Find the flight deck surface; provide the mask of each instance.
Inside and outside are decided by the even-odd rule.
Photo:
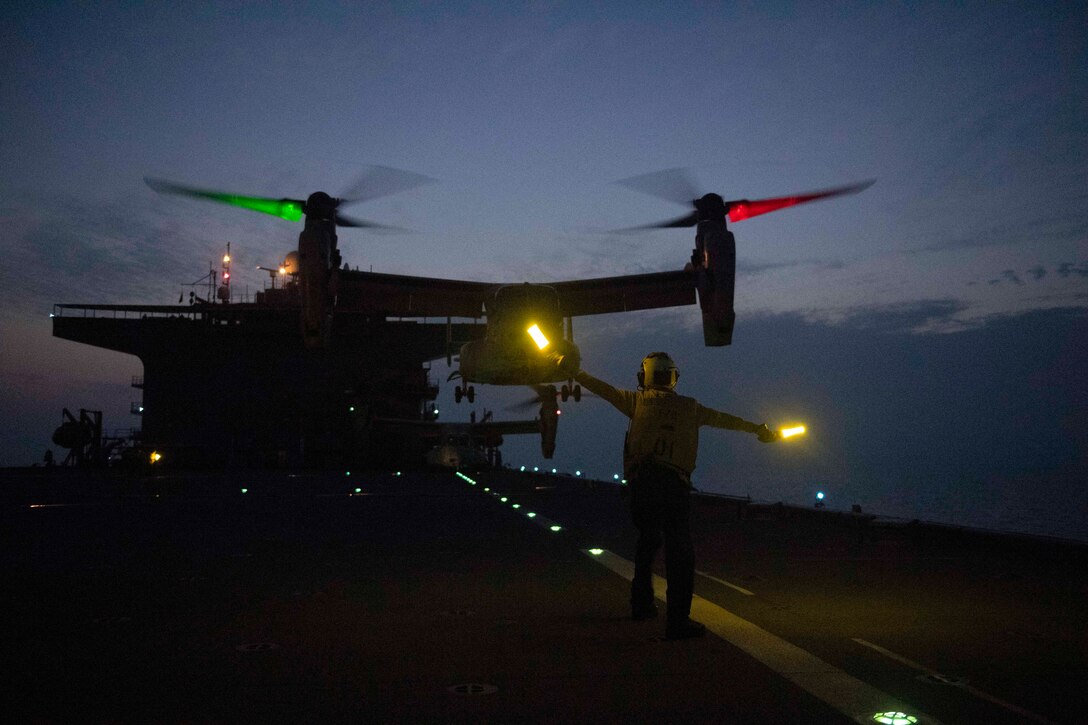
[[[123,481],[42,473],[2,479],[4,659],[9,671],[2,709],[20,721],[705,722],[871,722],[877,712],[898,711],[928,722],[1081,722],[1088,706],[1085,546],[911,526],[877,526],[869,519],[700,497],[693,513],[698,571],[693,615],[711,629],[705,640],[664,641],[664,621],[630,622],[626,572],[633,557],[634,535],[619,486],[508,472],[488,474],[198,474]]]

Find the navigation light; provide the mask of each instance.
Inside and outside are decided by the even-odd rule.
[[[538,325],[535,323],[527,329],[527,331],[537,345],[540,350],[542,350],[548,346],[549,342],[540,329]]]
[[[787,438],[803,434],[807,431],[804,425],[798,425],[793,427],[785,428],[780,429],[779,433],[782,438]]]

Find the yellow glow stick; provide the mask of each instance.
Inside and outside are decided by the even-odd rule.
[[[787,438],[806,433],[806,426],[800,425],[794,427],[781,429],[779,432],[782,438]]]
[[[543,350],[550,343],[541,331],[537,324],[534,324],[526,330],[537,345],[539,349]]]

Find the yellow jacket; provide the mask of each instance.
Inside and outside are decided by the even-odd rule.
[[[624,456],[624,477],[631,477],[639,465],[649,461],[666,465],[678,471],[688,480],[696,464],[700,427],[707,426],[755,433],[759,426],[732,415],[703,406],[695,399],[680,395],[669,389],[650,388],[640,391],[618,389],[582,371],[575,376],[577,381],[592,392],[610,403],[631,420],[625,443]]]

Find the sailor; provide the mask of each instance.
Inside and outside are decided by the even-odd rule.
[[[652,565],[657,552],[664,541],[668,584],[666,639],[686,639],[705,635],[705,626],[689,619],[694,580],[694,551],[690,530],[691,473],[695,467],[700,426],[709,426],[755,434],[761,442],[768,443],[778,440],[778,435],[764,424],[758,424],[703,406],[695,399],[677,394],[675,388],[679,375],[671,356],[663,352],[654,352],[645,357],[637,374],[638,387],[636,391],[618,389],[580,370],[570,370],[577,362],[560,359],[559,365],[587,389],[610,403],[630,419],[624,446],[624,476],[629,485],[632,516],[638,532],[635,572],[631,589],[632,618],[638,622],[658,616],[652,586]]]

